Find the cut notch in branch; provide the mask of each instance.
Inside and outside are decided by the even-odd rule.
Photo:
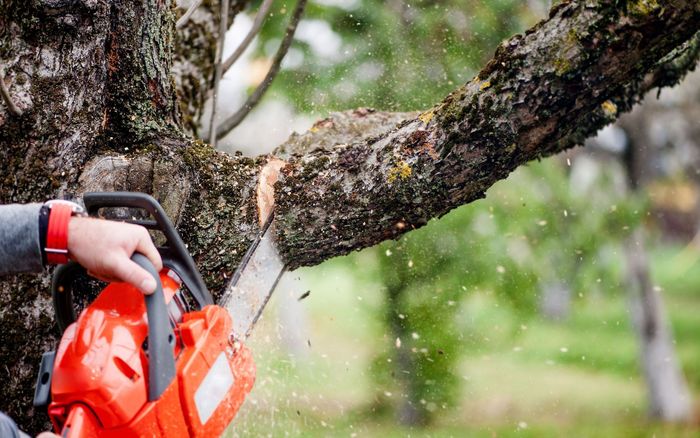
[[[186,11],[177,21],[175,26],[177,30],[178,29],[182,28],[188,21],[197,8],[200,6],[203,0],[193,0],[189,7]]]
[[[231,56],[227,58],[223,65],[223,71],[224,73],[230,69],[233,64],[237,61],[250,44],[254,38],[259,32],[272,5],[273,0],[264,0],[255,18],[252,26],[248,33],[240,44]]]
[[[259,172],[258,182],[256,192],[259,225],[263,226],[266,220],[274,208],[275,201],[274,192],[274,186],[278,179],[281,170],[287,163],[281,159],[271,156]]]
[[[23,113],[17,106],[13,100],[5,83],[4,69],[0,68],[0,93],[4,102],[7,105],[9,112],[18,117],[22,115]]]
[[[294,11],[286,30],[285,35],[278,50],[275,55],[271,66],[266,76],[256,89],[248,98],[241,108],[235,113],[219,125],[216,130],[216,138],[221,139],[242,122],[243,120],[258,103],[271,84],[280,69],[281,63],[289,49],[299,22],[306,6],[307,0],[298,0]]]

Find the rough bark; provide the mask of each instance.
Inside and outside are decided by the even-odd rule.
[[[279,244],[291,267],[308,265],[400,235],[458,206],[483,196],[485,190],[520,164],[573,146],[629,108],[649,87],[674,83],[688,67],[663,75],[656,74],[666,65],[690,53],[687,42],[700,28],[700,6],[696,0],[644,1],[626,2],[565,2],[553,9],[549,19],[502,44],[476,79],[455,91],[436,107],[417,116],[384,114],[365,109],[333,116],[283,146],[290,161],[276,187]],[[105,0],[0,0],[0,61],[4,67],[8,89],[22,113],[19,117],[0,107],[0,203],[35,201],[97,189],[128,189],[154,193],[175,220],[213,291],[218,292],[258,229],[255,195],[258,175],[267,158],[228,156],[185,136],[205,99],[212,68],[205,60],[214,40],[204,26],[180,38],[174,32],[174,15],[171,1],[114,2]],[[44,420],[29,407],[38,355],[54,343],[51,311],[46,299],[47,278],[22,276],[5,280],[0,288],[0,358],[8,374],[0,404],[30,430],[36,430]],[[189,66],[173,69],[174,47],[180,41],[197,41],[198,54],[178,45],[177,60],[191,59]],[[178,106],[175,90],[179,88],[181,100]]]

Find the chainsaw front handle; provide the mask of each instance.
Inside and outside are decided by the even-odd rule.
[[[173,380],[176,373],[173,349],[175,338],[170,322],[159,274],[148,258],[140,253],[134,253],[131,259],[155,278],[157,287],[154,293],[149,295],[144,295],[148,319],[148,350],[149,362],[148,397],[149,401],[157,400]]]

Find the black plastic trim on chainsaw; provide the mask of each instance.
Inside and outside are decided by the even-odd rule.
[[[76,320],[76,316],[72,298],[73,296],[72,290],[73,280],[80,275],[87,275],[85,268],[75,262],[59,266],[54,272],[52,279],[51,290],[56,322],[60,333],[64,332],[66,328]]]
[[[51,400],[51,384],[53,371],[53,367],[55,359],[55,351],[51,351],[42,354],[41,362],[37,380],[33,402],[33,407],[47,407]]]

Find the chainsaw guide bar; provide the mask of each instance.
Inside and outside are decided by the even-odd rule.
[[[270,213],[261,231],[244,256],[238,268],[234,274],[221,299],[219,305],[227,310],[232,317],[233,325],[232,334],[235,340],[242,341],[247,338],[261,315],[281,276],[285,270],[285,264],[282,260],[276,246],[274,239],[275,233],[274,214]]]

